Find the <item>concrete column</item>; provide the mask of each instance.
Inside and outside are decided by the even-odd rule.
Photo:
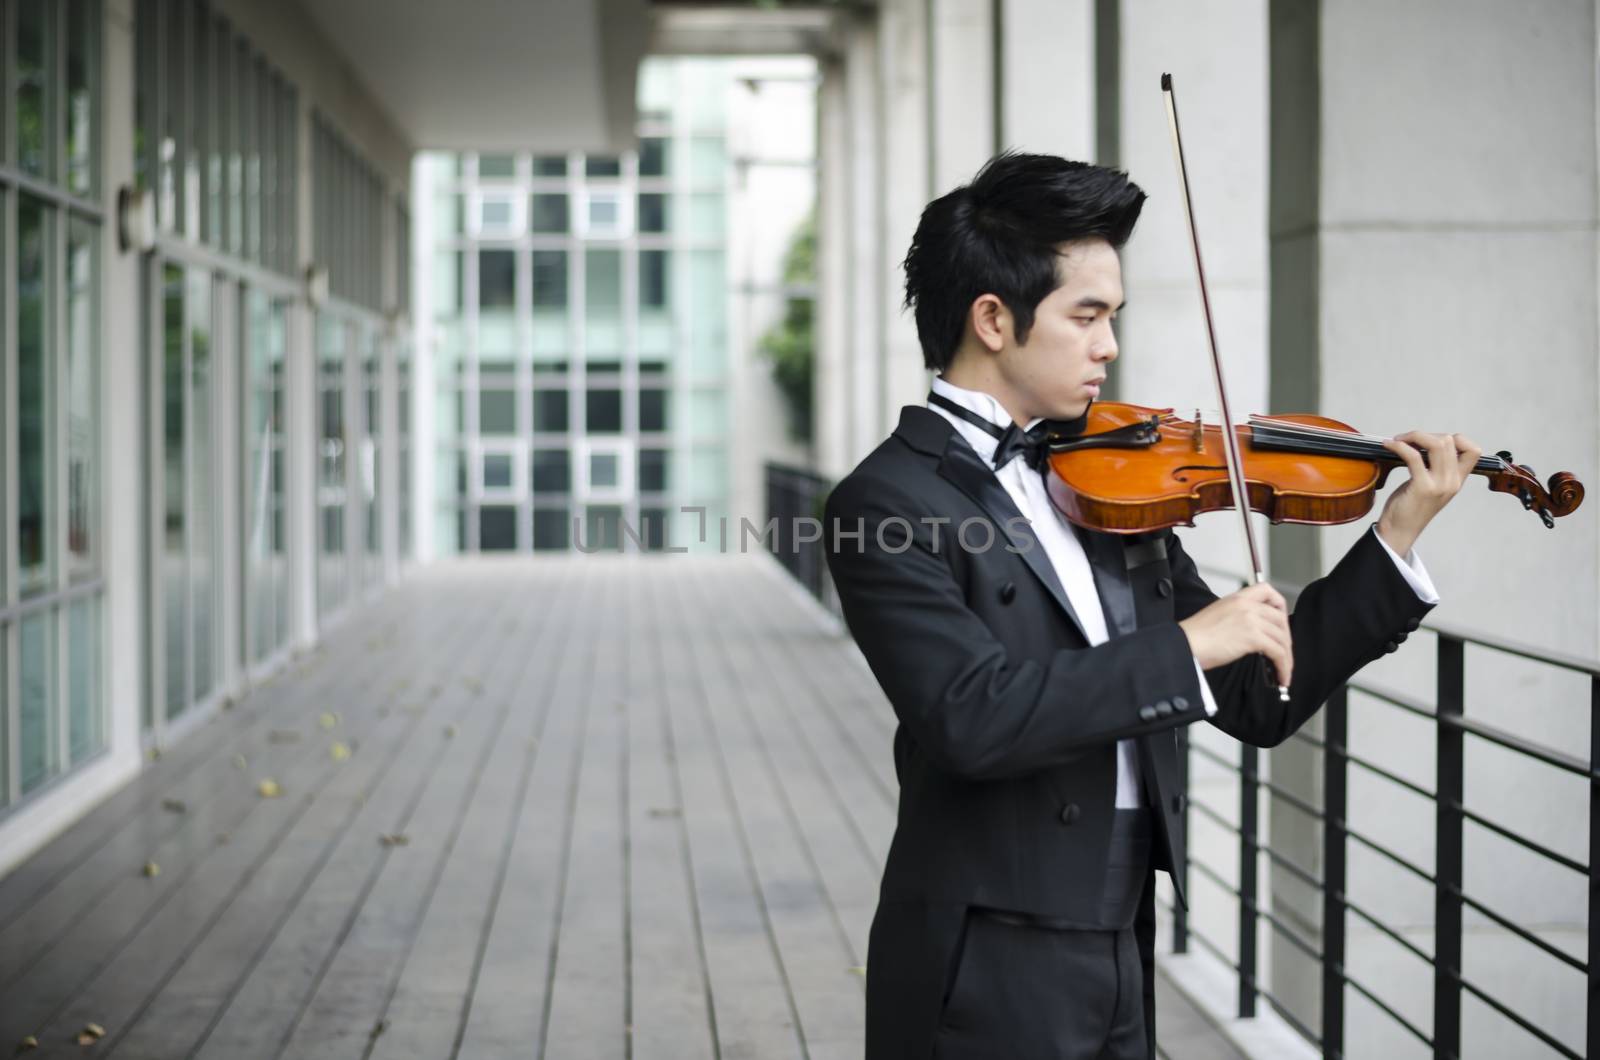
[[[1316,398],[1324,412],[1379,435],[1413,429],[1464,432],[1492,451],[1504,447],[1545,475],[1563,469],[1593,475],[1600,452],[1596,421],[1597,359],[1595,9],[1591,0],[1552,0],[1529,12],[1488,0],[1315,4],[1274,1],[1273,12],[1273,390]],[[1515,502],[1472,481],[1417,545],[1443,598],[1436,617],[1560,651],[1596,655],[1600,618],[1594,603],[1600,535],[1582,512],[1548,532]],[[1585,893],[1564,874],[1469,826],[1465,860],[1467,893],[1561,945],[1583,946]],[[1585,746],[1589,730],[1581,691],[1539,667],[1468,651],[1467,715],[1559,747]],[[1568,973],[1470,915],[1464,962],[1472,982],[1580,1050],[1584,1028],[1584,992]],[[1550,771],[1470,745],[1466,804],[1520,834],[1567,852],[1587,849],[1587,822]],[[1432,865],[1432,809],[1427,803],[1355,773],[1350,792],[1350,823],[1423,865]],[[1387,707],[1359,699],[1352,706],[1352,748],[1428,788],[1433,784],[1432,734]],[[1349,962],[1370,989],[1426,1022],[1432,992],[1427,969],[1350,918]],[[1432,948],[1432,892],[1378,861],[1352,856],[1350,891],[1375,914]],[[1414,638],[1397,653],[1363,672],[1363,678],[1432,699],[1431,642]],[[1463,1036],[1477,1056],[1521,1055],[1531,1039],[1480,1005],[1463,1005]],[[1396,1055],[1407,1035],[1387,1019],[1352,1007],[1345,1055]],[[1366,520],[1321,532],[1317,567],[1330,566],[1368,525]]]
[[[880,441],[898,421],[900,407],[925,400],[928,379],[912,316],[902,310],[905,277],[901,266],[924,205],[930,200],[934,187],[930,136],[931,94],[927,0],[887,0],[880,9],[879,35],[883,117],[880,156],[883,258],[878,288],[884,309],[879,365],[882,400],[872,423],[862,424],[864,437]],[[865,454],[870,444],[854,454],[854,460]]]
[[[850,191],[850,153],[844,63],[835,58],[819,59],[818,119],[817,262],[818,289],[813,387],[813,434],[818,472],[837,481],[864,455],[855,442],[853,424],[855,373],[852,366],[851,329],[852,288],[862,279],[851,274]]]
[[[879,284],[884,272],[885,249],[881,240],[883,210],[881,158],[877,149],[882,140],[880,45],[876,23],[862,19],[846,48],[846,108],[850,215],[849,220],[849,370],[851,443],[848,450],[857,460],[881,440],[878,411],[883,408],[882,340],[883,299]],[[840,470],[847,472],[854,458]]]
[[[998,26],[996,109],[999,119],[998,146],[1089,161],[1095,155],[1096,109],[1095,14],[1093,0],[993,0]]]

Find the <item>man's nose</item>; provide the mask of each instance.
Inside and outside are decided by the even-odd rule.
[[[1105,337],[1098,343],[1093,352],[1100,359],[1108,363],[1116,358],[1119,354],[1119,348],[1115,334],[1108,325]]]

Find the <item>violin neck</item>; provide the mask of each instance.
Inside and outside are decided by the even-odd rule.
[[[1382,439],[1354,432],[1347,432],[1261,417],[1251,417],[1251,445],[1258,448],[1305,453],[1315,455],[1340,456],[1399,464],[1404,462],[1398,456],[1383,446]],[[1506,464],[1497,456],[1483,456],[1474,464],[1473,473],[1490,474],[1506,470]],[[1425,464],[1428,456],[1423,452]]]

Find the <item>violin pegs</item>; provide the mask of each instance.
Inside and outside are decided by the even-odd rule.
[[[1555,523],[1553,516],[1546,510],[1540,509],[1537,514],[1539,515],[1545,526],[1549,529],[1554,529]]]
[[[1501,450],[1496,453],[1497,456],[1509,464],[1514,463],[1514,458],[1509,450]]]

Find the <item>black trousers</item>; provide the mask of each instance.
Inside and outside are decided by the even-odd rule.
[[[1114,824],[1099,919],[1094,923],[1066,924],[1002,910],[970,908],[959,952],[952,966],[934,1054],[937,1060],[1144,1060],[1149,1057],[1141,959],[1131,924],[1148,870],[1151,822],[1147,811],[1118,811]]]

